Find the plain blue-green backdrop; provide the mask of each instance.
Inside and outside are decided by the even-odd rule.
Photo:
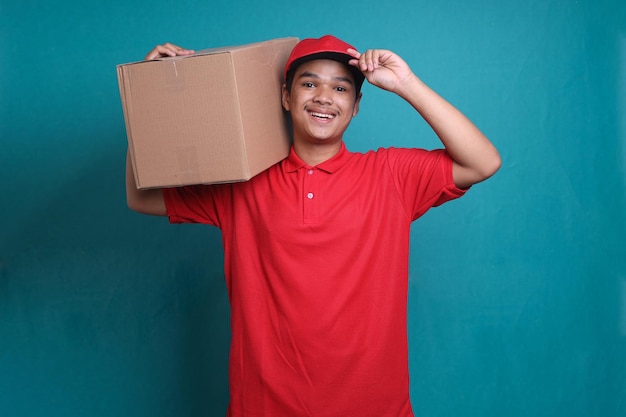
[[[493,141],[503,155],[503,168],[493,179],[476,186],[463,198],[431,211],[414,224],[410,276],[409,319],[411,394],[417,416],[545,416],[616,417],[626,415],[626,8],[623,0],[533,0],[527,1],[463,0],[307,2],[207,0],[0,1],[0,414],[4,417],[67,416],[182,416],[224,416],[228,393],[227,376],[229,313],[224,281],[219,230],[197,225],[170,226],[164,219],[139,215],[126,209],[124,190],[126,139],[115,65],[141,59],[155,44],[170,41],[194,49],[247,43],[287,36],[308,37],[334,33],[361,48],[387,48],[398,52],[427,83],[468,115]],[[385,146],[438,147],[438,140],[411,108],[397,97],[366,85],[360,112],[345,137],[350,150],[358,151]]]

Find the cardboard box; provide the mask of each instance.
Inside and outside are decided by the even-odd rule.
[[[204,50],[192,55],[117,65],[118,79],[129,145],[137,187],[141,189],[171,187],[186,185],[246,181],[287,156],[291,142],[286,117],[281,104],[281,92],[284,65],[298,38],[283,38],[253,44]]]

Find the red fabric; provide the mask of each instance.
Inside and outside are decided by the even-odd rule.
[[[301,40],[293,49],[286,63],[284,71],[284,77],[287,78],[287,73],[294,62],[309,56],[328,53],[333,53],[346,55],[345,62],[353,58],[348,52],[349,49],[357,49],[355,47],[331,35],[326,35],[320,38],[309,38]]]
[[[413,415],[410,406],[406,317],[410,223],[432,207],[464,194],[452,182],[452,162],[446,152],[411,149],[382,149],[364,154],[348,152],[344,146],[337,156],[315,167],[307,167],[293,151],[288,158],[245,183],[187,187],[165,190],[164,194],[171,222],[195,222],[211,224],[221,228],[225,253],[225,273],[231,305],[232,338],[229,371],[231,400],[228,412],[230,417],[369,416],[409,417]]]

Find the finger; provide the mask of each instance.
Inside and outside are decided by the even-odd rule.
[[[163,46],[173,51],[178,55],[184,55],[189,54],[195,52],[192,50],[190,50],[171,43],[167,43],[163,45]]]
[[[158,58],[167,56],[172,57],[179,55],[189,55],[194,53],[194,51],[182,48],[176,45],[170,43],[166,43],[162,45],[158,45],[151,51],[146,55],[145,60],[152,60]]]
[[[157,47],[160,53],[164,56],[168,56],[187,55],[195,53],[193,50],[186,49],[170,43],[167,43],[158,47]]]
[[[151,60],[156,58],[159,57],[160,53],[158,51],[158,47],[156,47],[150,51],[144,58],[144,60]]]
[[[345,51],[350,55],[354,57],[354,58],[358,60],[362,54],[357,51],[357,50],[350,48]]]
[[[166,43],[161,46],[174,50],[179,50],[184,49],[179,46],[169,42]]]
[[[360,69],[365,72],[365,71],[370,72],[374,71],[377,66],[377,51],[370,49],[362,54],[359,60],[360,65]]]
[[[167,56],[174,56],[177,54],[170,48],[169,48],[165,45],[158,45],[146,55],[144,59],[147,60],[151,60],[162,57]]]
[[[359,59],[361,55],[357,50],[350,48],[346,52],[354,58],[348,61],[348,65],[354,66],[358,69],[360,69],[359,63]]]

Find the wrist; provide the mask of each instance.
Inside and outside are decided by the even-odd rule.
[[[396,93],[407,101],[412,102],[419,99],[427,87],[414,73],[410,73],[403,79],[399,81]]]

